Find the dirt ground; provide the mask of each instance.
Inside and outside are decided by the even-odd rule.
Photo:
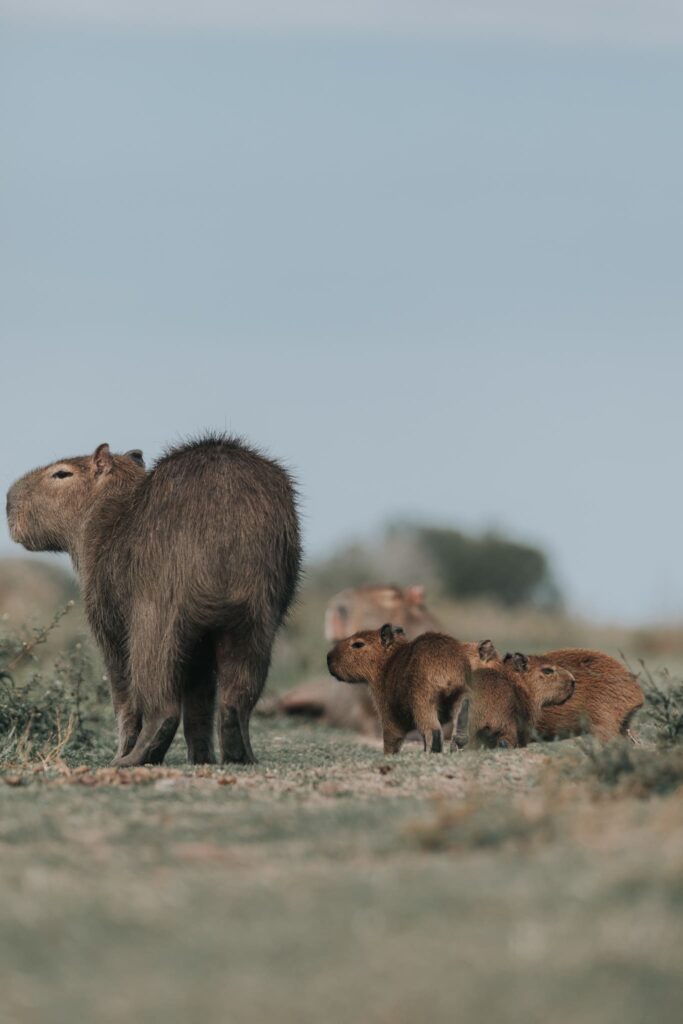
[[[388,761],[377,746],[353,736],[291,721],[258,719],[252,728],[260,763],[255,767],[189,769],[177,743],[165,768],[115,771],[97,763],[71,768],[4,769],[0,779],[0,1019],[8,1024],[45,1024],[179,1021],[396,1024],[422,1019],[635,1024],[678,1019],[683,998],[683,795],[679,786],[661,795],[634,785],[603,786],[596,781],[582,740],[534,745],[527,750],[425,755],[416,744]]]

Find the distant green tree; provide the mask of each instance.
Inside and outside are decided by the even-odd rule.
[[[554,609],[561,604],[560,592],[552,574],[546,555],[537,548],[510,540],[494,532],[489,532],[477,537],[468,536],[454,529],[430,527],[415,527],[416,538],[432,559],[435,571],[446,595],[462,599],[488,597],[508,606],[531,604]]]

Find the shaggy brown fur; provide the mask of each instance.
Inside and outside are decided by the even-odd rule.
[[[500,662],[494,663],[495,648],[488,643],[489,666],[473,670],[469,688],[458,717],[453,746],[460,747],[467,744],[476,747],[523,747],[527,745],[540,717],[549,706],[563,704],[573,695],[575,682],[570,672],[543,663],[528,672],[523,679]]]
[[[218,690],[220,748],[223,761],[252,762],[254,758],[249,737],[249,716],[265,684],[274,637],[293,598],[300,567],[300,543],[293,485],[286,471],[236,439],[223,436],[207,436],[168,451],[148,473],[139,450],[115,456],[104,443],[92,455],[66,459],[28,473],[11,487],[6,502],[11,537],[31,551],[68,551],[81,580],[87,616],[106,659],[119,733],[117,765],[161,763],[176,731],[182,708],[189,759],[194,763],[213,762],[214,701]]]
[[[443,748],[442,726],[451,723],[457,706],[469,682],[471,673],[468,654],[457,640],[440,633],[426,633],[409,642],[402,632],[385,623],[380,630],[360,631],[336,644],[328,655],[328,667],[331,674],[341,681],[353,683],[367,683],[381,721],[385,754],[398,753],[407,734],[415,728],[421,733],[426,751],[441,752]]]
[[[503,661],[518,673],[524,682],[540,664],[547,663],[564,668],[574,675],[576,682],[574,696],[560,707],[548,707],[540,714],[536,729],[543,739],[574,735],[588,730],[603,742],[619,735],[631,735],[629,728],[632,717],[644,702],[643,692],[635,677],[626,667],[615,659],[600,652],[577,648],[556,650],[539,655],[508,654]]]

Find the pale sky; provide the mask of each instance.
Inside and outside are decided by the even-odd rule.
[[[495,525],[548,548],[573,608],[591,616],[632,621],[683,616],[682,444],[683,300],[681,296],[683,139],[680,129],[683,36],[679,3],[543,3],[417,4],[134,3],[0,2],[0,125],[3,157],[0,184],[0,309],[3,436],[0,488],[29,467],[109,441],[117,450],[141,446],[150,458],[168,441],[204,428],[232,428],[286,460],[300,478],[308,551],[316,556],[399,515],[475,529]],[[11,550],[3,521],[0,550]]]

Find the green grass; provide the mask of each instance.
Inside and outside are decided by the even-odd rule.
[[[604,1024],[673,1019],[679,1009],[683,895],[683,811],[679,794],[642,798],[600,783],[579,740],[528,749],[426,757],[415,745],[389,763],[376,748],[351,736],[301,724],[260,719],[252,731],[262,761],[254,768],[189,769],[184,765],[182,746],[175,744],[167,768],[114,772],[98,753],[85,769],[8,767],[0,784],[0,1019],[11,1024],[146,1021],[317,1022],[388,1024],[418,1019],[449,1020],[597,1021]]]

